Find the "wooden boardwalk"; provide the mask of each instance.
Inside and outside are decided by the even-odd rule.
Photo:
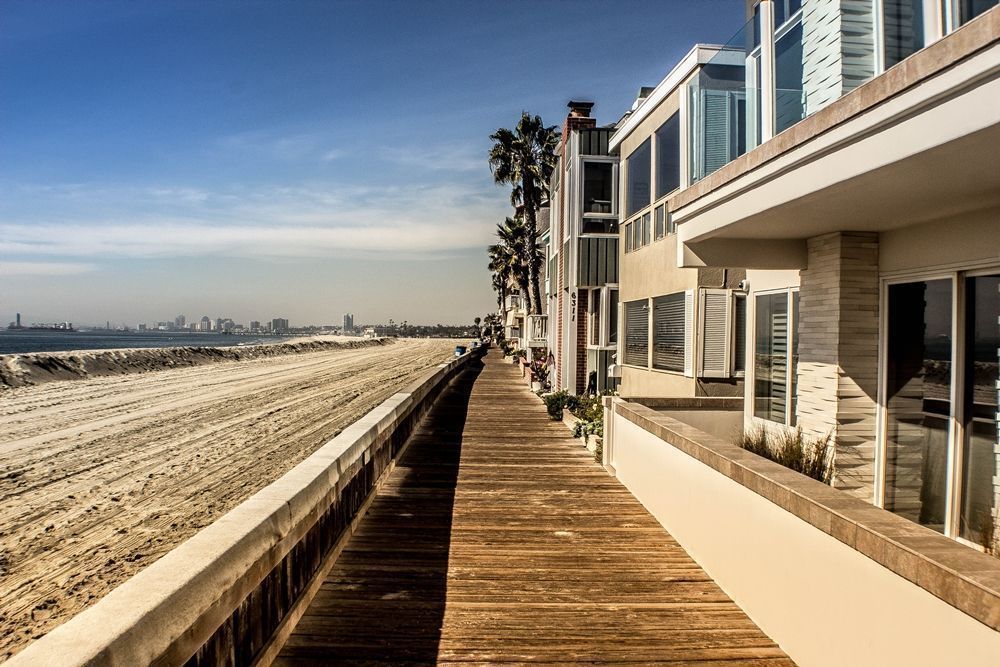
[[[782,665],[793,664],[716,585],[626,489],[604,471],[561,423],[550,421],[542,404],[521,382],[518,370],[491,351],[484,363],[466,371],[441,398],[414,435],[403,456],[280,653],[277,665],[323,665],[341,662],[426,663],[466,662],[667,663]]]

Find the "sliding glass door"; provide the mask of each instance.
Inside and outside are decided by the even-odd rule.
[[[963,373],[962,456],[962,482],[958,532],[962,538],[981,544],[993,528],[1000,495],[1000,450],[998,446],[998,394],[1000,387],[998,364],[1000,353],[1000,275],[985,275],[965,278],[965,336]]]
[[[1000,272],[957,273],[952,277],[889,284],[886,290],[883,399],[884,429],[883,507],[890,511],[945,534],[985,546],[996,534],[997,510],[1000,505],[1000,451],[997,415],[1000,410],[1000,373]]]
[[[951,310],[951,280],[945,279],[890,285],[888,292],[886,391],[886,458],[884,508],[939,531],[944,532],[946,503],[948,436],[950,414],[952,333]]]

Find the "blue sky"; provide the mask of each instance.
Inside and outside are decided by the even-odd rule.
[[[0,323],[19,310],[27,321],[138,322],[207,314],[243,320],[288,317],[294,324],[339,322],[342,312],[355,312],[357,321],[465,322],[495,306],[485,265],[485,247],[508,208],[508,191],[494,186],[485,159],[492,130],[514,124],[522,109],[541,115],[548,124],[561,125],[569,99],[592,99],[599,123],[613,123],[629,107],[640,85],[655,85],[695,42],[722,43],[742,25],[743,0],[667,0],[619,2],[379,2],[72,2],[0,1]]]

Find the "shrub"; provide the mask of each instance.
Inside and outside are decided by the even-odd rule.
[[[814,440],[807,438],[799,427],[793,431],[783,430],[776,435],[768,432],[764,427],[758,425],[742,432],[735,442],[737,446],[829,485],[832,475],[832,465],[831,456],[832,440],[830,435]]]
[[[569,396],[567,390],[559,390],[559,391],[543,395],[542,397],[545,403],[550,418],[557,421],[562,420]]]

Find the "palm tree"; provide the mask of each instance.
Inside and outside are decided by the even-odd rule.
[[[526,229],[520,216],[508,217],[496,226],[499,243],[489,246],[488,253],[490,258],[489,269],[494,273],[494,287],[498,292],[501,310],[503,309],[508,285],[513,282],[517,287],[525,304],[529,303],[529,291],[530,283],[528,266],[532,255],[540,262],[540,254],[536,246],[531,246],[532,253],[527,258],[524,253]]]
[[[541,257],[537,250],[537,214],[542,202],[548,195],[548,184],[556,163],[555,150],[558,140],[555,126],[546,127],[539,116],[532,116],[524,111],[514,130],[500,128],[490,136],[493,145],[490,150],[489,161],[495,183],[512,185],[511,205],[522,211],[525,229],[523,252],[527,264],[529,288],[530,312],[534,314],[542,314],[542,305],[539,276]]]

